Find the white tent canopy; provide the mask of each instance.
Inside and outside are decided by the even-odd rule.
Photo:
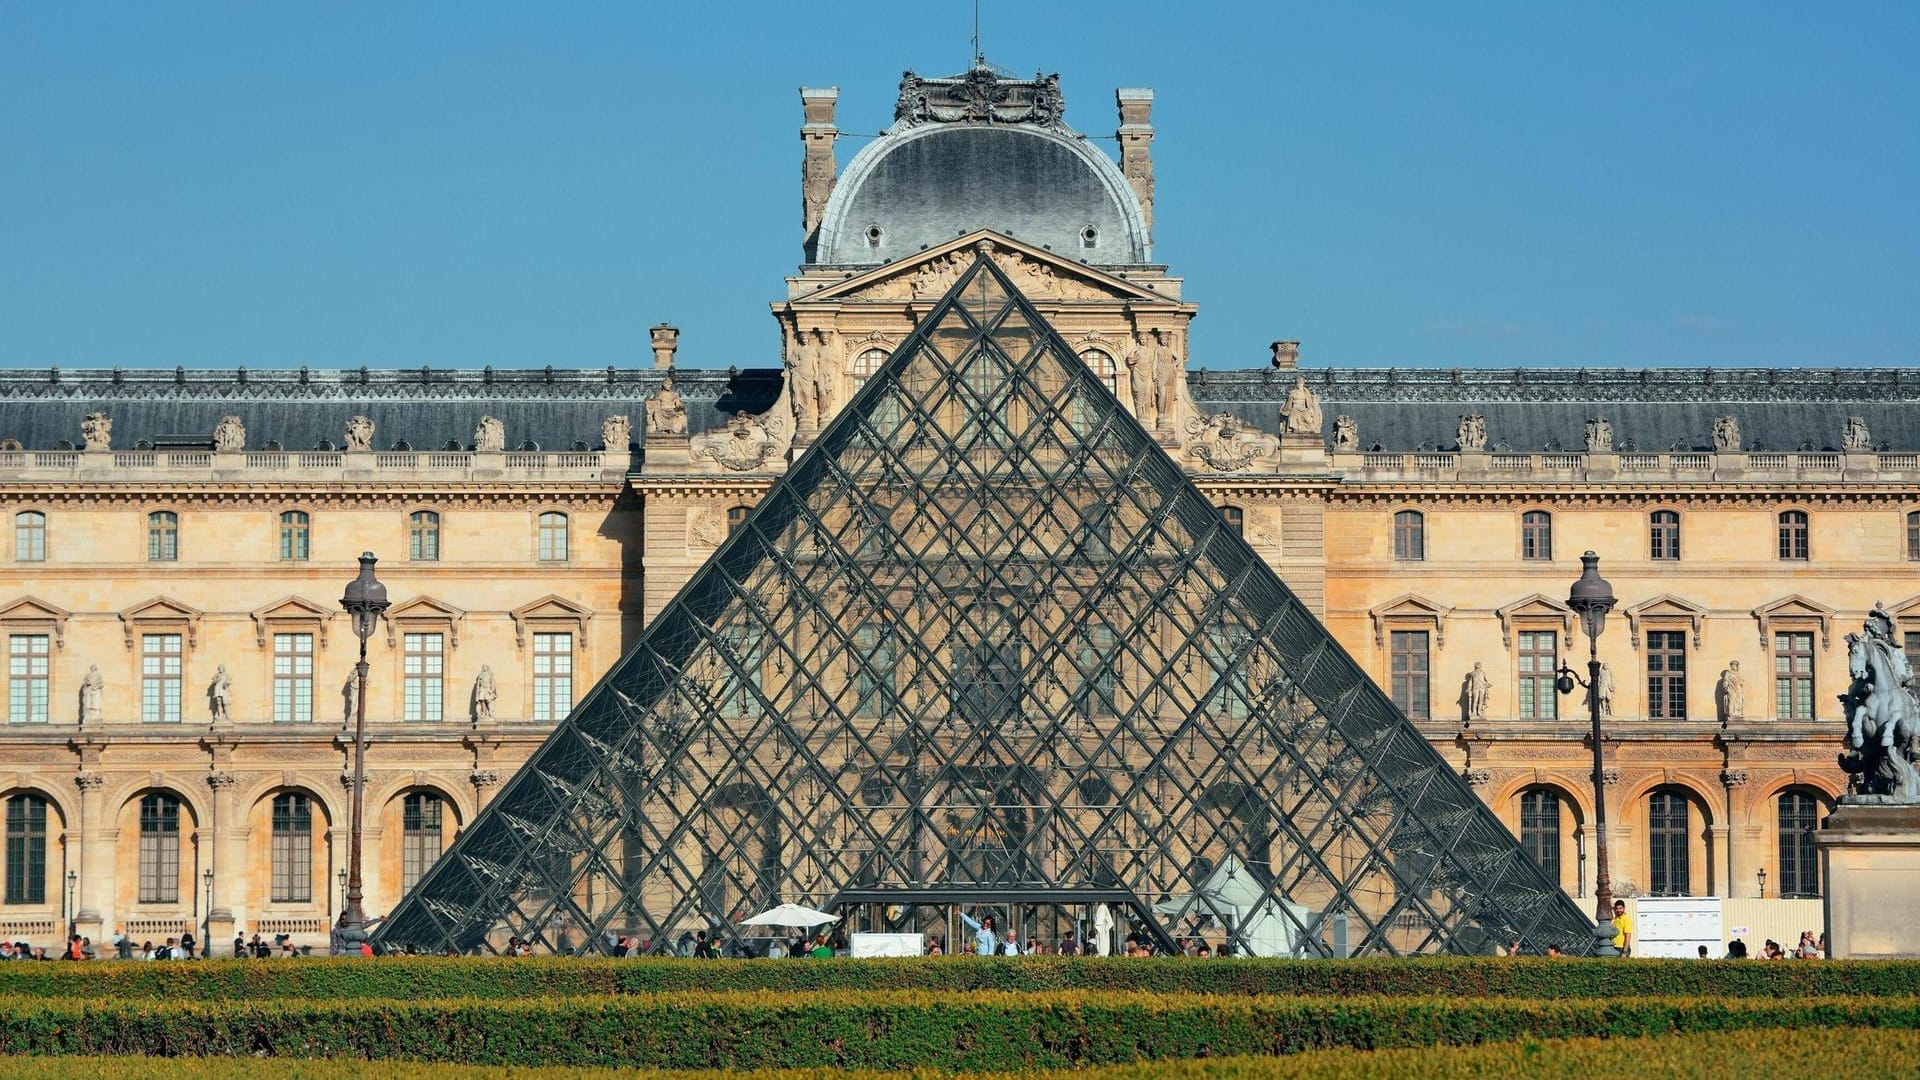
[[[784,903],[770,910],[742,919],[740,924],[747,925],[809,927],[839,921],[839,916],[791,903]]]

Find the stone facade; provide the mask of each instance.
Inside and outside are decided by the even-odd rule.
[[[1812,889],[1798,824],[1836,798],[1845,655],[1839,631],[1884,599],[1898,618],[1920,620],[1920,429],[1920,372],[1367,371],[1299,366],[1300,343],[1277,342],[1273,369],[1209,372],[1190,363],[1185,336],[1197,309],[1162,265],[1088,262],[985,221],[889,262],[808,262],[773,305],[782,370],[679,367],[677,329],[655,327],[648,369],[506,371],[17,371],[0,373],[0,628],[8,653],[8,859],[25,858],[0,909],[0,936],[51,942],[68,921],[90,937],[282,931],[316,943],[339,908],[348,800],[347,683],[358,644],[336,600],[362,550],[375,552],[395,606],[370,643],[367,908],[379,913],[542,741],[556,717],[592,685],[947,290],[963,257],[987,251],[1349,650],[1407,709],[1482,795],[1575,894],[1591,890],[1591,787],[1584,704],[1543,690],[1551,668],[1586,649],[1563,603],[1583,549],[1595,549],[1621,601],[1598,648],[1613,677],[1606,789],[1615,888],[1750,896]],[[1057,83],[1034,81],[1019,118],[956,118],[916,105],[836,181],[832,91],[804,90],[803,224],[854,244],[839,204],[857,199],[888,151],[942,124],[1036,124],[1058,139]],[[1120,92],[1123,161],[1104,212],[1150,221],[1149,91]],[[209,687],[220,665],[228,672],[227,718],[215,721]],[[1465,707],[1474,665],[1486,674],[1484,716]]]

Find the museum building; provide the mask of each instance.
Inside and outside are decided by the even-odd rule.
[[[91,938],[284,933],[317,944],[342,906],[357,640],[337,601],[361,551],[373,551],[395,604],[370,643],[367,909],[388,911],[646,629],[979,259],[985,259],[1132,417],[1516,838],[1546,878],[1574,897],[1592,891],[1586,703],[1555,693],[1554,671],[1587,647],[1564,600],[1584,549],[1596,551],[1621,603],[1599,643],[1608,761],[1604,784],[1616,894],[1817,897],[1821,888],[1809,833],[1846,784],[1836,764],[1847,675],[1842,629],[1883,601],[1920,654],[1920,435],[1911,424],[1920,371],[1849,369],[1361,369],[1303,364],[1300,342],[1276,341],[1261,368],[1208,370],[1186,352],[1196,305],[1153,253],[1152,91],[1117,90],[1117,161],[1067,125],[1058,77],[1016,79],[983,66],[951,79],[904,78],[891,127],[838,167],[835,90],[802,90],[804,262],[772,305],[780,363],[681,362],[676,328],[653,327],[649,364],[601,369],[47,370],[0,371],[0,494],[12,526],[0,534],[0,635],[7,643],[3,937],[50,943],[70,924]],[[715,907],[747,902],[750,876],[718,884]]]

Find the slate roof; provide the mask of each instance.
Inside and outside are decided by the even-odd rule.
[[[39,451],[79,442],[84,415],[103,410],[114,419],[113,446],[121,450],[169,436],[209,436],[222,415],[242,416],[251,450],[273,441],[289,451],[341,445],[347,418],[362,413],[374,420],[381,450],[403,441],[413,450],[438,450],[455,441],[466,449],[482,414],[502,418],[510,450],[530,442],[542,450],[567,450],[580,441],[598,450],[601,424],[607,415],[628,414],[638,434],[644,427],[644,401],[659,385],[659,371],[619,369],[240,371],[236,370],[0,370],[0,435]],[[1863,416],[1879,450],[1920,451],[1920,369],[1311,369],[1297,372],[1320,395],[1328,429],[1338,414],[1354,416],[1363,448],[1451,450],[1460,414],[1483,414],[1492,451],[1581,450],[1586,419],[1604,415],[1612,424],[1618,451],[1709,450],[1715,417],[1738,416],[1747,449],[1769,451],[1837,449],[1846,417]],[[732,411],[764,412],[777,399],[781,377],[777,369],[679,369],[674,374],[694,431],[718,427]],[[1279,430],[1278,411],[1296,374],[1270,369],[1190,372],[1190,388],[1203,411],[1232,413],[1265,430]]]

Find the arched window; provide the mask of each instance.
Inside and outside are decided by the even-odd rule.
[[[306,561],[309,557],[309,515],[302,511],[285,511],[279,517],[280,560],[285,561]]]
[[[1552,559],[1552,530],[1551,515],[1544,511],[1530,511],[1522,514],[1521,553],[1524,560],[1548,561]]]
[[[1777,802],[1778,850],[1779,857],[1777,880],[1781,898],[1815,898],[1821,895],[1820,869],[1814,839],[1823,805],[1818,795],[1803,789],[1790,789],[1781,793]]]
[[[1395,513],[1393,541],[1395,559],[1405,561],[1424,561],[1424,517],[1420,512],[1408,510]]]
[[[730,536],[744,523],[751,509],[747,506],[734,506],[727,509],[726,514],[727,531]]]
[[[1906,514],[1906,558],[1911,561],[1920,561],[1920,510]]]
[[[540,562],[565,562],[569,556],[568,517],[565,513],[550,511],[541,513],[538,518],[538,549]]]
[[[441,542],[441,522],[439,514],[429,511],[416,511],[411,514],[409,520],[409,556],[412,561],[436,561],[440,558]]]
[[[138,896],[140,903],[175,903],[179,901],[181,803],[175,796],[155,792],[142,798],[139,811]]]
[[[1781,512],[1778,517],[1778,537],[1779,559],[1791,561],[1805,561],[1809,559],[1809,520],[1806,512],[1794,510]]]
[[[432,865],[443,849],[442,828],[444,802],[438,795],[430,792],[414,792],[406,795],[403,801],[403,842],[402,891],[409,890]]]
[[[1558,793],[1548,788],[1529,788],[1521,794],[1520,837],[1523,848],[1553,884],[1561,884],[1560,838],[1561,834],[1561,805]]]
[[[5,903],[11,905],[41,904],[46,902],[47,854],[47,801],[37,796],[23,793],[10,797],[6,804],[5,875]]]
[[[37,511],[28,511],[15,514],[15,558],[17,562],[44,562],[46,557],[46,515]]]
[[[1680,520],[1677,511],[1655,511],[1650,517],[1650,557],[1654,560],[1672,561],[1680,559]]]
[[[1104,350],[1096,348],[1089,348],[1080,352],[1079,357],[1097,377],[1110,393],[1117,395],[1119,374],[1117,365],[1112,356]]]
[[[1684,794],[1678,790],[1662,788],[1651,793],[1648,798],[1649,886],[1650,894],[1658,896],[1684,896],[1690,894],[1689,851],[1692,831],[1690,806]]]
[[[148,561],[176,561],[178,557],[178,515],[170,511],[159,511],[148,514]]]
[[[300,793],[284,793],[274,797],[271,816],[271,900],[275,902],[307,902],[311,900],[312,842],[312,807],[309,797]]]
[[[855,356],[851,362],[850,373],[855,394],[864,386],[867,380],[883,366],[889,354],[885,349],[874,348],[863,351]]]
[[[1236,536],[1244,536],[1244,513],[1242,509],[1236,506],[1224,506],[1220,508],[1220,517],[1228,529]]]

